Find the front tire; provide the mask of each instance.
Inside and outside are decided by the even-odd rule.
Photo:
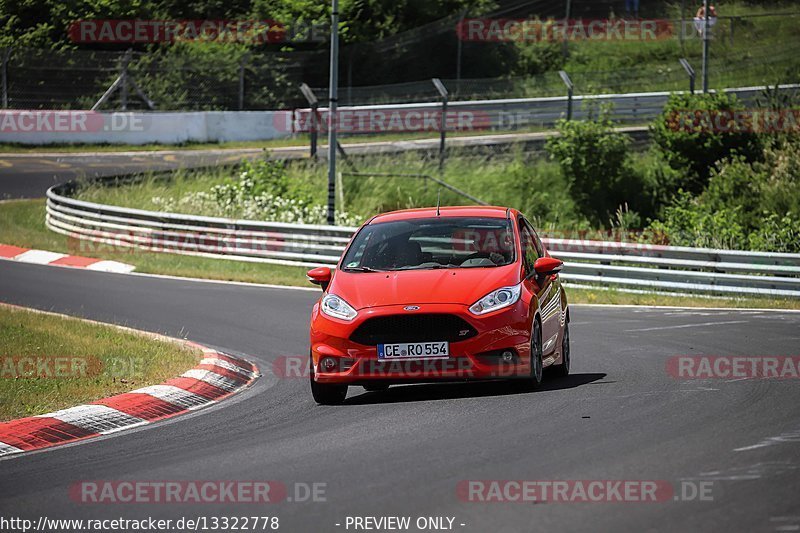
[[[569,376],[571,360],[569,334],[569,324],[565,322],[562,338],[561,354],[562,362],[554,367],[554,372],[556,376],[561,377]]]
[[[324,405],[338,405],[344,402],[348,389],[348,385],[331,384],[317,383],[314,378],[313,368],[310,374],[310,385],[313,398],[317,404]]]
[[[538,320],[534,320],[534,325],[531,338],[530,363],[530,373],[529,382],[534,388],[540,385],[543,379],[543,367],[541,331],[541,326]]]

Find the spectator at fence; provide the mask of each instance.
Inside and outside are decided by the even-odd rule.
[[[703,36],[705,25],[705,11],[704,6],[701,5],[698,10],[694,19],[695,27],[699,35]],[[714,6],[710,4],[709,9],[709,17],[708,24],[710,29],[716,24],[717,20],[717,14]]]
[[[639,14],[639,0],[625,0],[625,11],[627,16],[633,15],[633,17],[638,18]]]

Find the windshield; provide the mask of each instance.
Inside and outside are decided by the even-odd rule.
[[[414,270],[442,268],[468,268],[495,267],[511,264],[515,259],[513,231],[509,219],[475,217],[437,217],[378,223],[367,226],[360,231],[349,248],[342,263],[344,271],[381,271]]]

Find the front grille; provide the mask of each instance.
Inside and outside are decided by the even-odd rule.
[[[350,338],[354,342],[365,345],[373,345],[389,343],[420,342],[442,341],[453,342],[465,340],[477,335],[477,331],[463,319],[457,316],[448,314],[406,314],[402,315],[393,315],[369,318],[354,331]]]

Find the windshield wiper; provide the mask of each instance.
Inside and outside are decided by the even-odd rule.
[[[459,268],[459,265],[449,264],[445,265],[441,264],[433,264],[431,265],[418,265],[412,266],[402,267],[396,270],[415,270],[434,269],[455,268]]]
[[[360,266],[356,267],[348,267],[342,268],[343,271],[354,272],[386,272],[383,270],[373,269],[373,268],[365,266]]]

